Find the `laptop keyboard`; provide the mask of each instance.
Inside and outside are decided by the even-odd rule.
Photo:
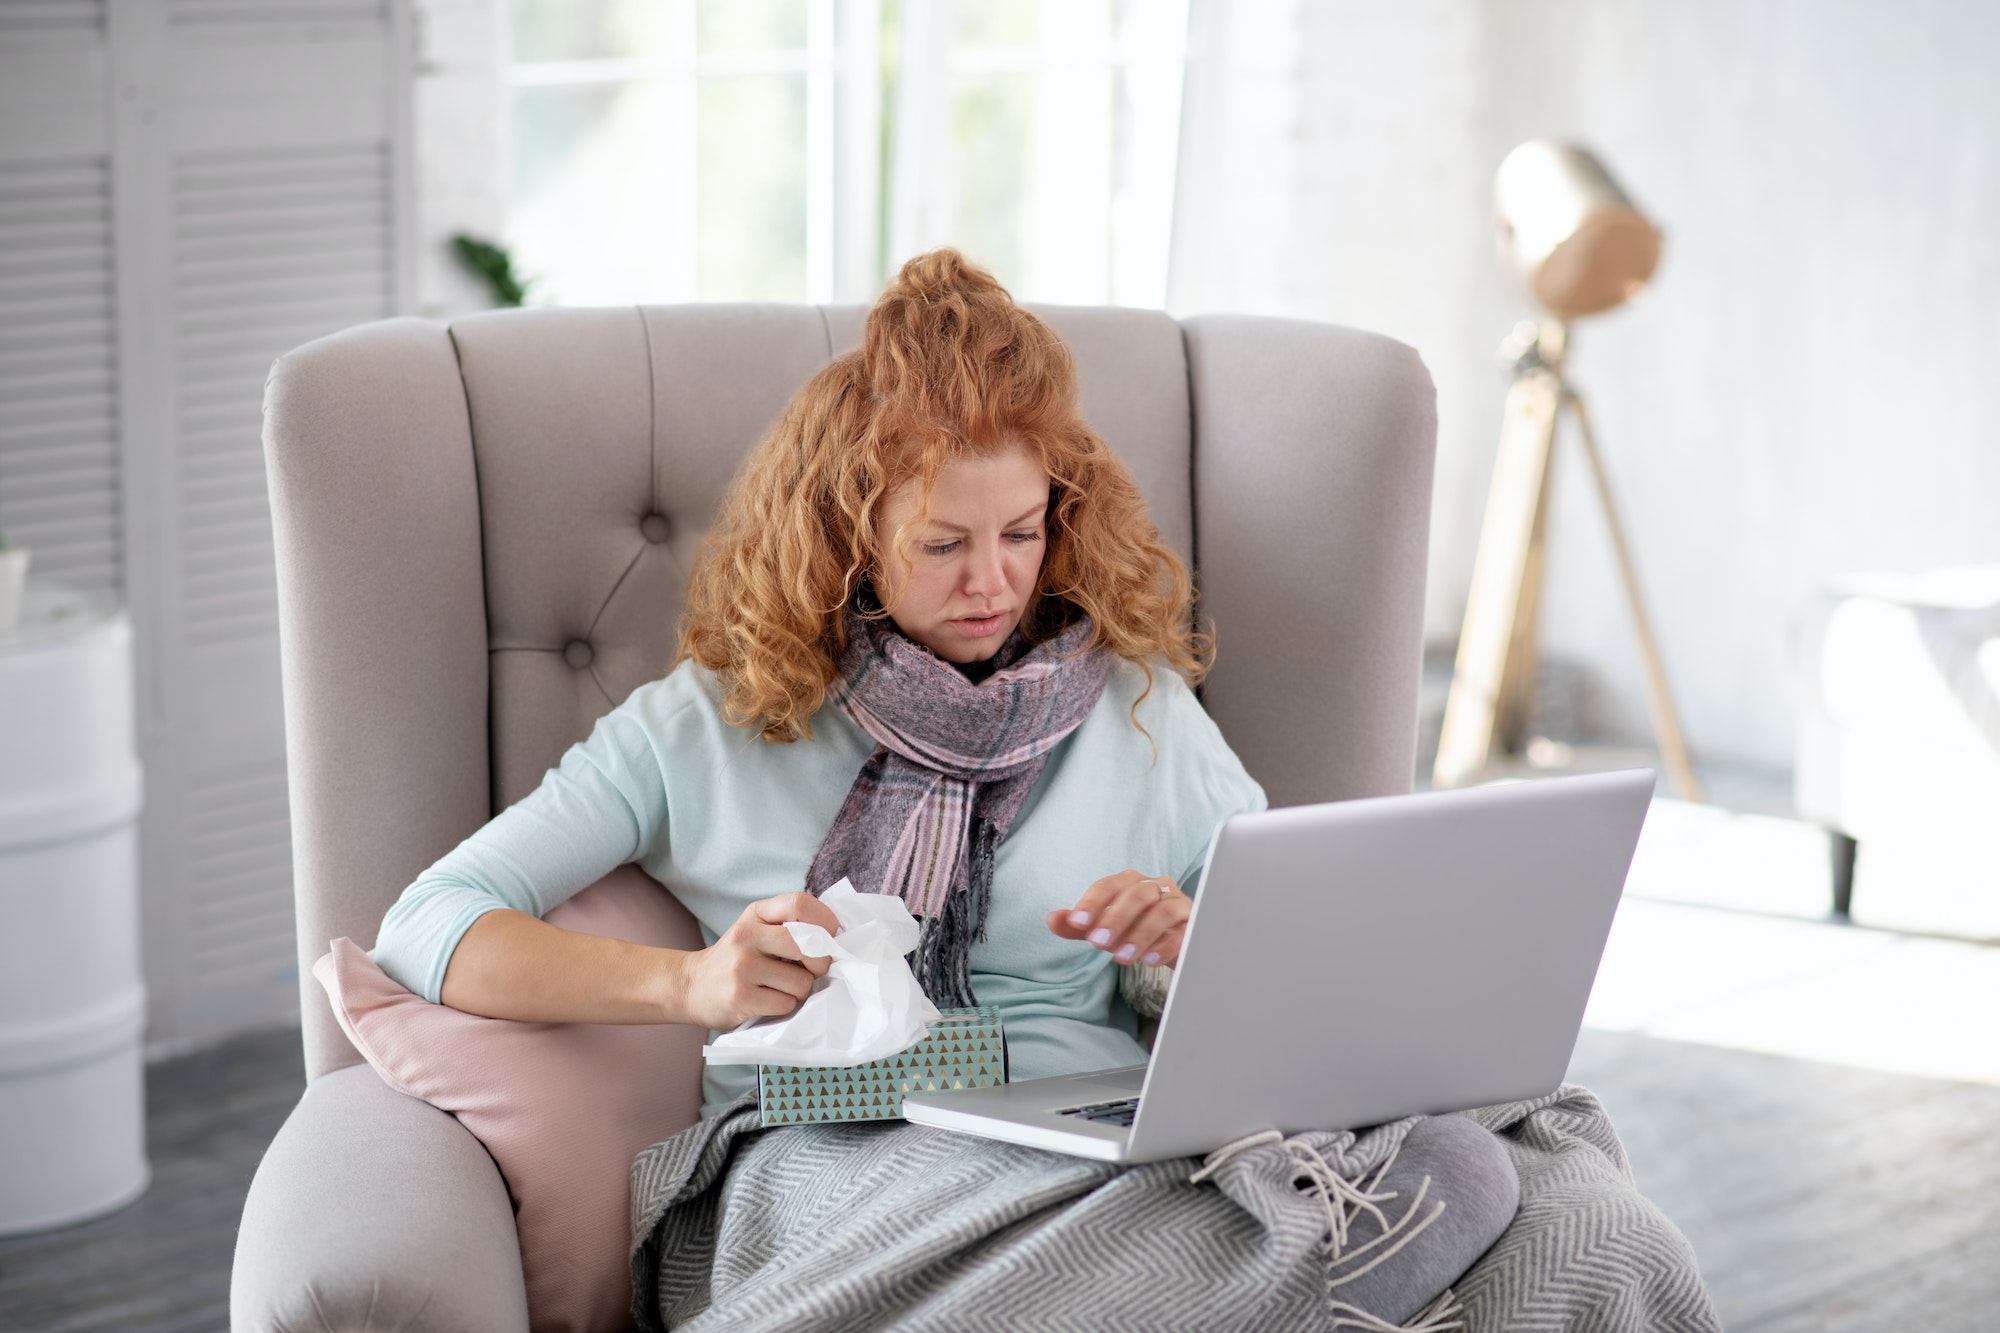
[[[1077,1117],[1097,1123],[1128,1128],[1133,1125],[1139,1098],[1134,1097],[1126,1099],[1102,1102],[1083,1106],[1063,1109],[1060,1114]]]

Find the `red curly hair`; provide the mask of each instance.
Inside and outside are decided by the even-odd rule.
[[[804,386],[734,479],[691,574],[676,661],[691,659],[715,672],[725,688],[724,716],[776,742],[807,738],[847,642],[844,612],[879,559],[875,521],[886,498],[906,484],[918,484],[921,516],[939,470],[954,458],[1023,446],[1040,459],[1050,478],[1046,552],[1034,600],[1020,624],[1030,642],[1046,641],[1081,612],[1092,617],[1092,644],[1144,667],[1163,660],[1192,684],[1204,677],[1211,640],[1192,624],[1192,584],[1185,566],[1160,539],[1133,479],[1079,413],[1074,363],[1067,346],[984,271],[950,248],[910,259],[868,315],[862,348],[834,359]]]

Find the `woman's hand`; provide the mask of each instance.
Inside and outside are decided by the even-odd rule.
[[[675,1020],[719,1031],[730,1031],[752,1017],[790,1015],[810,993],[815,980],[829,969],[830,958],[803,956],[784,922],[805,921],[837,934],[841,926],[831,910],[810,894],[798,892],[751,903],[712,947],[682,956],[686,961],[673,1009]]]
[[[1125,870],[1094,882],[1072,909],[1052,911],[1047,918],[1048,929],[1064,938],[1085,941],[1112,954],[1116,962],[1171,966],[1177,961],[1192,903],[1169,877],[1143,875],[1135,870]]]

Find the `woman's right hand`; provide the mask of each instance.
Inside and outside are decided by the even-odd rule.
[[[809,922],[836,934],[841,926],[831,910],[810,894],[797,892],[751,903],[713,946],[685,956],[673,1019],[718,1031],[730,1031],[750,1018],[789,1015],[809,995],[815,980],[829,969],[830,958],[804,956],[783,923],[791,921]]]

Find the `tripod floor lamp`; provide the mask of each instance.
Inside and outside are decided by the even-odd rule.
[[[1570,321],[1618,306],[1640,290],[1658,265],[1661,234],[1634,207],[1594,156],[1579,147],[1535,140],[1515,148],[1502,163],[1496,179],[1497,220],[1503,262],[1521,275],[1548,317],[1520,325],[1502,347],[1514,370],[1433,774],[1434,786],[1455,786],[1476,780],[1498,753],[1517,754],[1526,743],[1539,660],[1537,625],[1543,579],[1552,462],[1559,418],[1569,413],[1608,529],[1612,552],[1636,627],[1651,717],[1665,766],[1677,790],[1688,799],[1701,799],[1625,538],[1582,397],[1564,376]]]

